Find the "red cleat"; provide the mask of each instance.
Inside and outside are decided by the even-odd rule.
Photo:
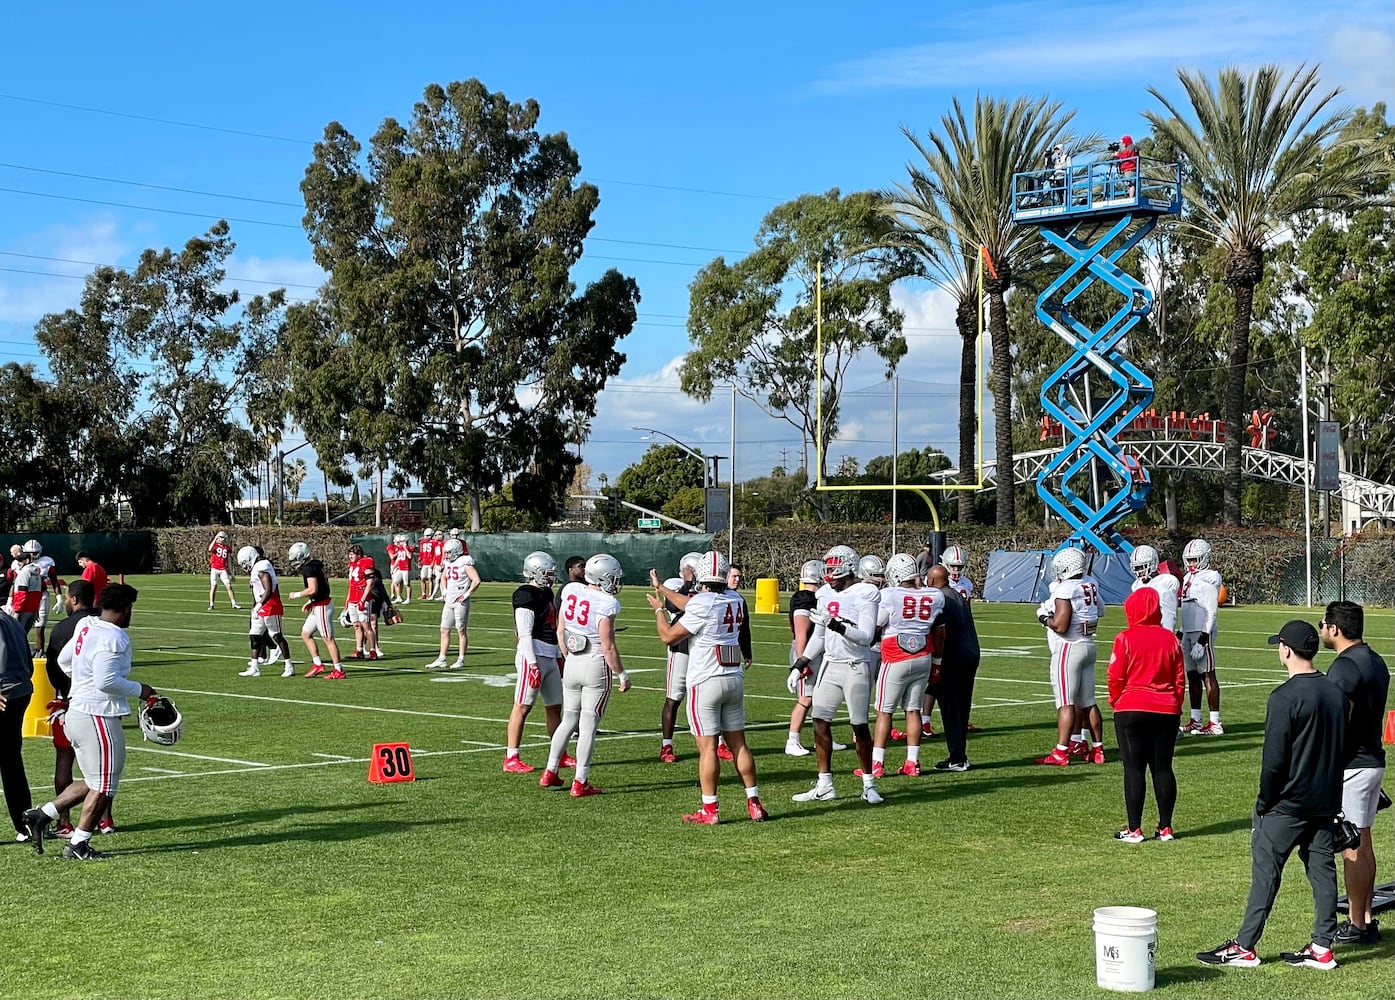
[[[545,770],[539,782],[539,786],[543,788],[548,788],[561,787],[565,784],[555,771],[549,770]]]
[[[507,757],[503,764],[503,771],[506,773],[517,773],[522,774],[535,772],[536,768],[523,762],[518,755]]]
[[[602,790],[592,785],[587,781],[574,780],[570,792],[571,797],[585,797],[598,795],[602,795]]]
[[[1085,759],[1089,763],[1098,765],[1102,765],[1106,763],[1104,751],[1102,746],[1090,750]]]
[[[660,762],[667,763],[676,763],[678,759],[672,745],[666,745],[661,747],[660,753],[658,758]]]
[[[347,675],[342,669],[336,669],[325,675],[324,679],[337,680],[345,679]]]
[[[575,768],[577,763],[576,758],[564,751],[564,752],[559,762],[559,768]]]
[[[105,834],[115,834],[117,829],[112,821],[103,818],[99,823],[98,832]]]
[[[719,759],[726,761],[734,761],[734,755],[727,745],[720,744],[717,751]]]
[[[1068,755],[1073,758],[1078,757],[1083,760],[1089,758],[1089,744],[1080,740],[1073,740],[1069,743],[1068,750]]]
[[[907,733],[898,729],[893,728],[890,733],[890,739],[897,742],[904,741],[907,737]]]
[[[325,667],[321,664],[314,664],[311,668],[304,676],[308,678],[318,677],[325,674]]]
[[[967,724],[967,732],[978,732],[982,730],[971,722]]]
[[[719,821],[717,809],[714,806],[709,809],[705,804],[699,811],[690,814],[686,814],[682,817],[683,823],[688,823],[710,825],[717,825]]]
[[[69,822],[57,824],[51,834],[55,838],[70,838],[74,830],[74,826]]]
[[[370,651],[368,654],[367,659],[372,660],[377,660],[379,657],[377,651]]]
[[[1035,758],[1034,763],[1038,765],[1055,766],[1068,766],[1070,762],[1069,752],[1054,747],[1052,752],[1046,756]]]
[[[903,764],[898,773],[903,776],[921,776],[920,766],[918,761],[907,760]]]
[[[763,805],[758,798],[748,798],[747,803],[748,809],[748,813],[752,821],[762,822],[768,819],[769,815]]]
[[[872,768],[872,775],[875,779],[884,777],[885,771],[884,762],[874,762]],[[863,777],[863,771],[860,767],[853,771],[854,776],[859,777]]]
[[[356,649],[351,655],[351,659],[359,660],[364,658],[364,654],[362,650]]]

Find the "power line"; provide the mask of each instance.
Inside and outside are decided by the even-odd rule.
[[[86,198],[52,193],[31,191],[0,186],[0,192],[75,202],[166,214],[207,219],[218,218],[237,223],[299,230],[303,229],[302,225],[264,220],[236,218],[218,213],[197,212],[113,202],[107,200]]]

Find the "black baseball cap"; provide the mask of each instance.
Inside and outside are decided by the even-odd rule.
[[[1310,660],[1315,657],[1320,647],[1318,632],[1311,623],[1301,620],[1290,620],[1281,629],[1278,634],[1269,637],[1268,642],[1271,646],[1282,642],[1300,656]]]

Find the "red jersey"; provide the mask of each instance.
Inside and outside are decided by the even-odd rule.
[[[99,596],[108,584],[108,575],[102,567],[93,561],[89,560],[82,573],[82,579],[89,581],[93,586],[95,594]]]
[[[399,572],[408,571],[412,568],[413,552],[409,544],[398,545],[389,545],[388,556],[392,570]]]
[[[374,560],[370,557],[366,556],[357,559],[348,562],[348,592],[346,600],[350,604],[362,603],[366,587],[366,582],[364,578],[364,571],[370,568],[375,568]]]
[[[209,552],[209,562],[211,570],[223,570],[227,569],[227,561],[230,555],[230,548],[226,543],[215,541],[212,546]]]
[[[440,539],[433,539],[431,543],[431,566],[441,566],[443,562],[444,541]]]

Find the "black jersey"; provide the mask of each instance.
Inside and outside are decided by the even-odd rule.
[[[525,584],[517,588],[512,595],[512,607],[516,609],[525,608],[533,613],[534,623],[532,636],[535,640],[557,646],[556,611],[553,591],[549,588],[542,588]]]
[[[683,611],[666,598],[665,603],[665,609],[668,613],[670,622],[675,622],[682,618]],[[686,636],[680,640],[670,644],[668,648],[675,653],[688,654],[690,636]],[[678,595],[688,596],[696,592],[696,584],[691,581],[684,581],[677,590]]]
[[[813,611],[817,606],[816,592],[802,589],[795,592],[792,596],[788,615],[789,625],[792,635],[795,634],[794,619],[796,611]]]
[[[318,560],[311,559],[300,566],[300,572],[305,582],[307,591],[311,580],[315,581],[315,594],[308,599],[316,606],[329,603],[331,599],[331,592],[329,582],[322,563]]]

